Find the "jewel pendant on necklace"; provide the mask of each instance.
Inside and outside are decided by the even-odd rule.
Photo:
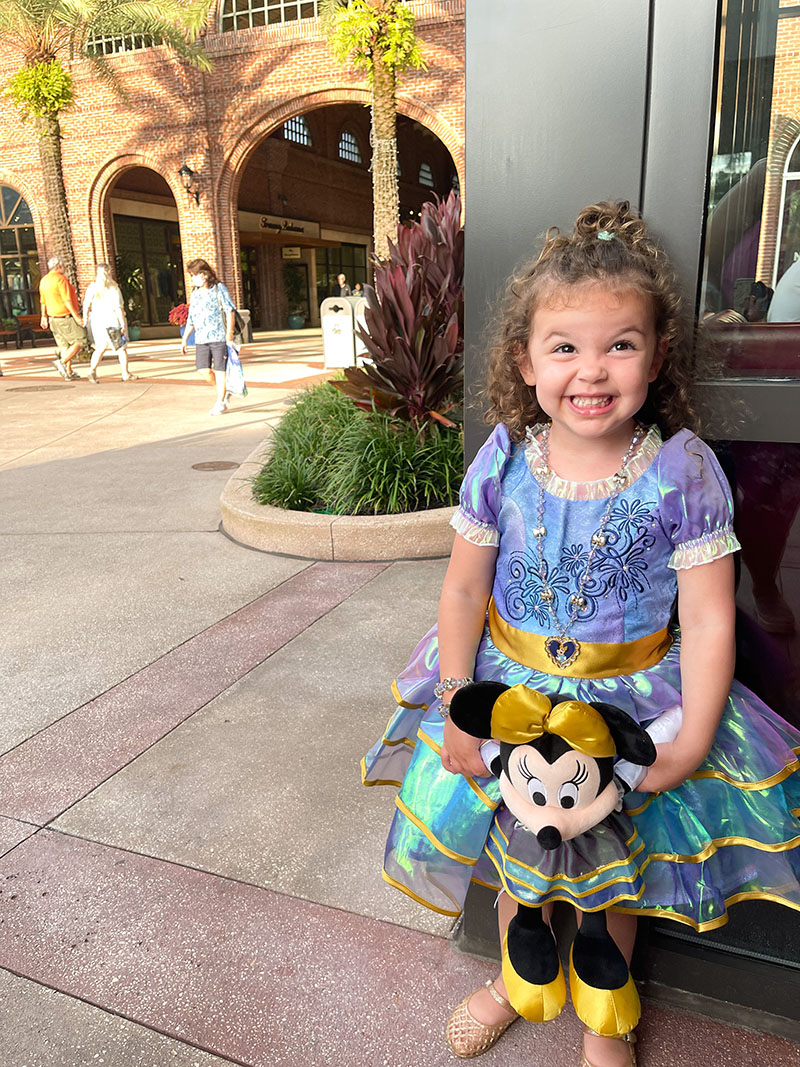
[[[562,670],[574,663],[580,655],[581,647],[578,641],[568,635],[562,636],[548,636],[545,640],[544,645],[546,653],[555,666]]]

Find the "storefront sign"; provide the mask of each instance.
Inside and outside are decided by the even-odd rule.
[[[289,237],[293,236],[309,238],[320,238],[320,227],[319,223],[306,220],[290,218],[252,212],[238,211],[238,219],[240,232],[261,232]]]
[[[281,255],[284,260],[296,260],[301,259],[301,249],[297,246],[284,246],[281,250]]]

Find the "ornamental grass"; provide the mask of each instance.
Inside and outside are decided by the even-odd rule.
[[[460,427],[450,428],[431,423],[421,428],[375,409],[367,411],[355,406],[351,399],[326,382],[299,393],[273,434],[269,458],[253,481],[253,497],[260,503],[287,509],[342,515],[396,514],[455,505],[463,470],[463,441]]]

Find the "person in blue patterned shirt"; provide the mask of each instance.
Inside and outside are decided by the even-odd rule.
[[[199,374],[216,387],[217,401],[208,413],[213,416],[220,415],[227,411],[226,392],[226,369],[228,354],[228,343],[233,342],[235,306],[225,285],[219,281],[214,271],[204,259],[196,258],[188,264],[187,269],[190,274],[193,288],[189,303],[189,312],[183,335],[181,350],[183,355],[187,355],[187,340],[194,330],[196,368]]]

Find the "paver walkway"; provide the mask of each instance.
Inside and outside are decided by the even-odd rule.
[[[492,973],[492,964],[455,953],[448,940],[449,923],[389,889],[379,878],[383,835],[393,809],[392,790],[361,788],[358,761],[389,715],[387,685],[434,614],[445,562],[334,565],[247,551],[218,532],[218,496],[231,471],[214,467],[243,460],[280,416],[287,393],[324,373],[318,333],[263,338],[246,360],[250,395],[221,420],[208,418],[209,397],[172,343],[134,346],[136,382],[122,384],[113,365],[101,367],[102,385],[57,382],[46,351],[2,354],[0,466],[4,595],[0,755],[0,1067],[199,1067],[235,1063],[256,1067],[432,1067],[454,1063],[440,1036],[450,1006]],[[799,1063],[800,1044],[649,1005],[641,1031],[641,1067]],[[482,1062],[506,1067],[578,1065],[579,1026],[568,1013],[544,1028],[518,1024]]]

